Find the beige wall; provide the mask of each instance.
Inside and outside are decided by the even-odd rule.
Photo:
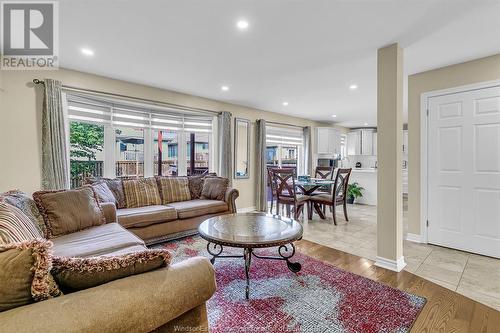
[[[409,191],[408,232],[414,234],[421,234],[420,223],[421,219],[420,208],[421,201],[420,174],[421,153],[420,148],[420,133],[421,129],[420,116],[420,99],[422,93],[470,84],[486,81],[496,80],[500,79],[500,54],[495,55],[471,61],[416,74],[409,76],[408,83],[408,124],[409,146],[409,185]]]
[[[17,188],[27,192],[32,192],[40,189],[40,172],[41,158],[40,135],[40,108],[41,104],[40,87],[33,87],[32,78],[54,78],[62,81],[64,85],[113,93],[165,102],[217,111],[230,111],[234,117],[246,118],[252,120],[251,139],[251,179],[234,180],[232,185],[240,190],[240,197],[238,201],[238,208],[255,206],[255,120],[262,118],[270,121],[281,122],[303,126],[308,126],[329,125],[304,119],[255,109],[175,92],[146,86],[75,71],[61,69],[56,71],[0,71],[0,138],[2,145],[0,168],[0,191]],[[313,152],[316,146],[316,135],[313,131]]]

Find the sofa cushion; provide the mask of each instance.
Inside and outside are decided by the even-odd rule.
[[[189,176],[188,179],[188,185],[190,192],[191,199],[199,199],[201,196],[205,176],[204,175],[201,175],[197,176]]]
[[[52,244],[48,241],[42,240],[32,240],[16,243],[12,243],[0,246],[0,312],[37,301],[44,300],[56,296],[51,292],[54,285],[49,271],[51,263],[50,250]]]
[[[161,200],[155,178],[143,178],[139,179],[123,180],[123,185],[127,204],[127,208],[134,208],[153,205],[161,205]]]
[[[165,205],[172,202],[175,202],[191,200],[191,197],[188,183],[188,179],[185,177],[157,177],[158,184],[162,200],[162,204]]]
[[[204,181],[201,195],[201,199],[216,200],[224,200],[226,191],[229,185],[229,179],[221,177],[206,177]]]
[[[115,198],[116,202],[116,205],[118,209],[127,207],[126,206],[126,202],[125,195],[123,187],[122,179],[118,178],[114,179],[106,178],[87,178],[86,183],[91,185],[103,181],[108,185],[108,187],[113,194]]]
[[[173,203],[168,204],[169,207],[173,207],[177,211],[178,219],[185,219],[204,215],[217,213],[224,212],[228,210],[228,205],[224,201],[212,200],[197,199],[193,200]]]
[[[54,256],[79,257],[87,257],[105,255],[132,246],[145,246],[143,241],[136,236],[126,230],[117,223],[110,223],[99,226],[62,236],[52,239],[54,245],[53,250]]]
[[[118,221],[122,226],[127,228],[134,227],[142,227],[147,226],[152,224],[161,223],[168,221],[177,220],[177,213],[175,209],[171,207],[159,205],[152,205],[154,206],[149,206],[134,208],[126,208],[117,210],[117,217]]]
[[[116,206],[116,199],[113,194],[106,182],[103,181],[92,184],[91,187],[93,188],[99,202],[100,203],[114,203]]]
[[[18,208],[4,202],[0,202],[0,244],[5,244],[14,242],[18,242],[30,240],[37,238],[43,238],[40,231],[34,223]]]
[[[71,292],[90,288],[118,279],[137,274],[139,274],[159,268],[167,266],[170,262],[171,254],[165,249],[157,249],[151,250],[147,249],[142,251],[116,256],[105,256],[85,258],[54,257],[52,261],[53,265],[52,273],[58,285],[64,293]]]
[[[86,185],[78,189],[72,190],[48,191],[40,191],[33,194],[36,203],[43,217],[47,230],[47,237],[51,238],[71,233],[95,226],[103,225],[106,221],[94,191],[90,186]]]
[[[39,231],[40,235],[46,235],[46,228],[42,217],[37,207],[35,202],[30,195],[18,190],[12,190],[7,192],[0,194],[0,201],[3,201],[19,209],[32,221]]]

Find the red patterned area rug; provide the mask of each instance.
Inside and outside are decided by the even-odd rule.
[[[291,272],[284,261],[266,260],[252,258],[250,290],[250,300],[245,300],[245,276],[243,259],[239,258],[232,259],[220,258],[215,261],[217,291],[207,304],[210,327],[210,331],[215,333],[280,332],[367,332],[408,332],[426,301],[423,297],[410,294],[324,263],[297,252],[292,261],[301,262],[302,270],[296,274]],[[156,246],[163,246],[171,251],[175,262],[194,256],[205,256],[211,258],[206,249],[207,242],[199,237],[194,236]],[[225,247],[223,254],[242,254],[242,250]],[[254,250],[259,254],[270,255],[276,254],[277,249]]]

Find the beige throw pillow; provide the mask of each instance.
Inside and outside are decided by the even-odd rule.
[[[225,194],[229,185],[229,181],[227,178],[219,177],[206,177],[204,181],[201,195],[201,199],[217,200],[221,201],[225,199]]]
[[[185,201],[191,200],[191,198],[188,179],[185,177],[159,177],[157,178],[163,205],[174,202]]]
[[[71,233],[92,227],[101,225],[105,223],[105,218],[94,191],[91,186],[86,185],[78,189],[72,190],[50,191],[43,191],[35,192],[33,196],[42,215],[47,229],[48,238],[51,238]]]
[[[157,185],[155,178],[140,178],[142,179],[124,180],[123,185],[128,209],[129,208],[135,208],[153,205],[161,205],[161,200]]]
[[[146,250],[119,256],[106,256],[86,258],[76,258],[54,257],[52,273],[59,287],[65,292],[71,292],[89,288],[132,275],[138,274],[164,267],[170,263],[171,255],[167,250],[161,249],[155,249],[153,250]]]
[[[50,250],[53,243],[41,239],[8,244],[9,245],[0,245],[0,312],[38,301],[45,300],[60,295],[60,292],[55,284],[50,272],[51,265]]]

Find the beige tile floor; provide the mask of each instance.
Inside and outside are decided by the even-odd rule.
[[[432,245],[411,242],[404,240],[404,255],[407,265],[405,270],[420,276],[442,286],[457,292],[494,308],[500,311],[500,260]],[[350,221],[346,222],[343,218],[343,214],[339,211],[337,216],[338,226],[333,225],[333,220],[329,214],[327,220],[322,220],[315,214],[313,220],[302,219],[304,230],[304,238],[311,241],[349,253],[370,259],[375,261],[376,255],[376,206],[358,205],[350,205],[348,209]]]

